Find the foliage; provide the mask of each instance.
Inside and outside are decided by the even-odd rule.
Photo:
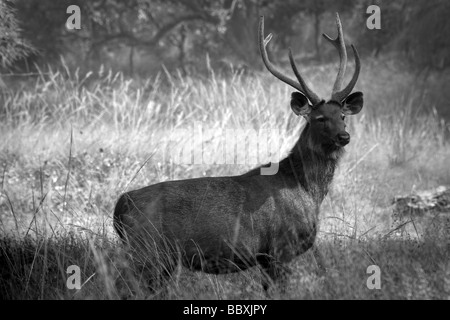
[[[398,38],[400,46],[404,47],[402,51],[409,61],[419,69],[429,68],[441,71],[447,69],[450,65],[450,60],[449,56],[450,48],[450,22],[448,18],[444,18],[450,16],[450,2],[443,0],[430,1],[416,0],[412,10],[410,18]]]
[[[0,66],[4,68],[11,67],[13,63],[25,57],[29,54],[34,51],[34,48],[25,40],[21,37],[21,29],[18,21],[16,18],[16,10],[9,4],[2,0],[0,2]]]
[[[354,40],[363,55],[370,54],[376,56],[400,53],[418,71],[429,67],[442,70],[448,67],[449,37],[447,33],[449,8],[448,1],[442,0],[430,2],[422,0],[370,1],[366,0],[336,1],[329,0],[303,1],[288,0],[278,1],[253,0],[249,1],[237,0],[203,1],[172,0],[168,1],[154,0],[101,0],[87,1],[17,0],[16,5],[21,20],[26,22],[23,33],[41,52],[41,62],[55,62],[60,54],[89,70],[100,62],[115,66],[120,70],[127,70],[132,74],[136,72],[153,71],[164,64],[171,69],[180,68],[184,73],[201,68],[206,54],[210,57],[214,67],[221,67],[231,64],[253,70],[261,68],[256,38],[259,15],[265,14],[267,29],[276,35],[277,40],[271,43],[270,49],[273,53],[273,60],[285,59],[283,53],[286,47],[293,46],[296,52],[312,60],[322,60],[333,49],[323,45],[321,34],[334,28],[334,12],[340,12],[345,28],[346,38]],[[71,3],[80,6],[82,17],[82,30],[65,30],[66,9]],[[366,8],[374,3],[381,7],[381,30],[367,30],[366,25]]]

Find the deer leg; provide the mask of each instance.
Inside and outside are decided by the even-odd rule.
[[[283,294],[286,290],[288,277],[291,272],[290,268],[286,265],[272,258],[267,258],[259,261],[260,265],[262,269],[262,285],[265,292],[267,293],[270,288],[277,285]]]
[[[136,279],[139,283],[144,285],[150,292],[155,293],[161,289],[166,287],[173,272],[177,267],[180,261],[179,256],[179,251],[177,247],[164,239],[161,241],[151,241],[153,238],[147,239],[144,237],[137,238],[129,244],[131,262],[134,267],[134,272]]]
[[[312,252],[313,259],[316,263],[317,269],[317,273],[319,276],[323,276],[330,272],[323,254],[322,253],[317,247],[315,244],[311,249],[311,254]]]
[[[166,288],[171,278],[173,273],[178,265],[178,260],[174,257],[159,257],[157,258],[153,257],[152,259],[148,258],[135,264],[135,273],[140,283],[144,284],[145,287],[152,293],[160,293],[164,294]]]
[[[322,275],[326,274],[327,270],[324,257],[322,253],[318,249],[315,243],[311,249],[311,250],[313,257],[314,261],[315,260],[317,268],[318,268],[318,274],[322,276]]]

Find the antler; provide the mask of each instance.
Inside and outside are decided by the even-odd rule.
[[[336,13],[336,22],[338,31],[338,35],[336,39],[333,39],[327,35],[323,34],[324,38],[333,44],[337,49],[339,53],[340,59],[340,64],[338,72],[335,83],[333,87],[331,99],[340,102],[344,99],[350,94],[354,87],[357,81],[360,71],[360,62],[359,55],[355,47],[351,44],[355,59],[355,71],[352,78],[350,82],[345,89],[341,90],[341,89],[345,74],[347,62],[347,53],[345,45],[343,33],[342,26],[338,13]]]
[[[267,54],[266,47],[269,42],[272,38],[272,34],[269,34],[264,40],[264,16],[261,16],[259,26],[259,46],[263,61],[267,69],[276,77],[280,80],[290,85],[296,89],[304,94],[312,103],[314,105],[320,102],[321,100],[306,84],[299,72],[295,64],[292,54],[291,49],[289,49],[289,57],[291,65],[296,76],[299,82],[296,81],[285,75],[276,68],[270,61]]]
[[[357,49],[352,43],[351,47],[352,47],[355,60],[355,70],[351,80],[347,86],[342,91],[338,92],[334,95],[336,101],[340,102],[341,101],[347,97],[351,92],[355,86],[358,79],[361,67],[361,65],[359,55]]]
[[[338,12],[336,14],[336,22],[338,31],[338,35],[336,39],[333,39],[327,35],[323,33],[323,37],[330,42],[335,46],[339,53],[340,59],[340,64],[339,69],[334,86],[333,87],[332,95],[341,90],[343,80],[345,75],[347,60],[347,54],[344,40],[342,27]]]
[[[321,100],[313,91],[309,89],[299,72],[296,66],[292,53],[291,48],[289,48],[289,58],[291,66],[296,76],[304,90],[303,91],[303,92],[306,96],[313,104],[314,105],[320,102]]]

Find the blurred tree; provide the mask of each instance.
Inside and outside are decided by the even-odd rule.
[[[219,31],[222,35],[222,38],[228,49],[227,54],[234,54],[241,62],[241,67],[254,69],[259,66],[257,57],[258,53],[257,38],[257,29],[259,18],[261,5],[261,1],[257,0],[244,1],[228,0],[224,2],[224,11],[220,19]]]
[[[442,70],[448,68],[450,64],[450,21],[448,17],[450,13],[450,2],[446,0],[398,0],[394,1],[384,0],[360,0],[357,4],[357,11],[361,13],[358,17],[358,42],[363,50],[370,53],[376,57],[383,53],[399,53],[406,61],[410,62],[410,66],[419,71],[428,70]],[[368,16],[364,10],[371,4],[377,4],[381,9],[381,30],[370,30],[365,27],[365,22]]]
[[[450,67],[450,2],[447,0],[437,0],[431,1],[419,0],[415,0],[408,3],[412,8],[404,27],[395,40],[398,40],[398,47],[414,68],[420,71],[424,71],[427,73],[432,70],[437,70],[441,71]]]
[[[39,57],[46,62],[53,62],[53,60],[58,59],[60,54],[69,50],[71,46],[77,46],[79,43],[71,43],[69,38],[65,38],[65,34],[69,31],[64,26],[69,15],[65,13],[68,5],[77,5],[81,7],[83,12],[83,5],[86,1],[78,0],[60,0],[56,1],[50,0],[14,0],[18,18],[24,22],[22,26],[23,30],[23,36],[31,42],[35,48],[39,50],[40,55],[31,55],[28,59],[32,62],[39,62]]]
[[[394,1],[384,0],[363,0],[356,3],[357,12],[361,13],[356,17],[359,28],[357,30],[359,49],[360,47],[362,52],[366,52],[376,57],[380,55],[384,49],[388,49],[392,44],[394,39],[404,30],[406,22],[411,13],[413,6],[411,6],[412,2],[411,0],[398,0]],[[369,16],[366,12],[368,5],[378,5],[381,10],[381,29],[377,29],[371,30],[366,27],[366,21]]]
[[[450,32],[448,15],[450,4],[449,0],[398,0],[394,1],[382,0],[219,0],[89,0],[15,0],[19,21],[25,21],[23,36],[39,49],[41,61],[54,63],[60,54],[72,56],[75,64],[91,69],[110,60],[112,66],[118,66],[117,60],[121,59],[121,66],[127,66],[130,73],[141,70],[138,59],[142,57],[154,68],[164,63],[173,68],[180,68],[186,72],[191,66],[198,67],[205,64],[206,54],[217,67],[219,61],[254,69],[262,67],[257,42],[257,27],[260,14],[265,14],[266,30],[276,35],[276,41],[272,41],[269,47],[269,54],[275,58],[286,59],[286,54],[278,55],[279,48],[294,47],[294,51],[319,61],[335,50],[330,46],[321,46],[321,34],[325,30],[332,36],[336,35],[334,24],[334,13],[339,12],[345,25],[345,38],[355,38],[361,53],[379,55],[398,51],[417,67],[448,68],[448,59]],[[378,4],[382,10],[382,30],[366,29],[367,5]],[[82,30],[67,30],[64,25],[68,16],[65,9],[73,3],[81,8]],[[2,17],[0,24],[7,19]],[[297,51],[295,46],[302,47]]]
[[[26,41],[21,36],[21,30],[17,19],[16,18],[16,10],[12,7],[12,3],[8,3],[2,0],[0,0],[0,64],[3,69],[10,68],[13,64],[15,62],[25,57],[32,52],[34,52],[34,48]],[[0,73],[0,89],[4,86]]]
[[[315,58],[321,62],[323,55],[323,49],[321,46],[324,19],[330,19],[334,23],[334,13],[339,12],[341,16],[353,8],[354,0],[304,0],[302,1],[292,0],[286,1],[276,1],[271,4],[268,9],[272,16],[276,17],[274,29],[285,32],[289,38],[293,36],[298,37],[298,34],[305,33],[305,29],[300,27],[304,25],[301,20],[307,20],[307,23],[312,25],[312,36]]]

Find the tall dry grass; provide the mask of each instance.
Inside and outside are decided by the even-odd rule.
[[[6,298],[100,298],[111,299],[127,296],[134,298],[197,298],[242,299],[264,297],[258,282],[259,274],[255,269],[238,275],[214,276],[178,270],[164,294],[147,292],[139,276],[130,272],[128,262],[112,228],[112,209],[121,192],[162,181],[203,176],[217,176],[243,173],[256,164],[178,164],[172,152],[187,142],[186,133],[200,124],[209,134],[200,145],[193,143],[191,149],[203,148],[204,158],[212,159],[223,150],[219,142],[226,130],[279,130],[281,153],[285,155],[298,137],[304,123],[289,110],[290,89],[266,74],[218,76],[211,70],[209,76],[196,78],[162,73],[146,79],[129,79],[102,69],[84,76],[64,68],[39,73],[38,77],[22,82],[11,82],[8,90],[1,93],[0,126],[0,155],[1,173],[0,214],[2,279],[0,289]],[[320,231],[318,242],[333,270],[324,280],[315,276],[311,259],[307,254],[295,264],[296,272],[292,279],[290,288],[283,298],[448,298],[450,285],[448,249],[442,239],[423,234],[410,234],[408,239],[383,238],[393,227],[391,201],[394,195],[450,183],[449,148],[445,138],[446,125],[438,116],[410,75],[372,62],[362,73],[357,89],[365,93],[365,103],[362,113],[347,120],[352,140],[336,174],[332,189],[322,206]],[[331,64],[305,70],[306,76],[322,96],[327,97],[334,81],[328,77],[336,72]],[[383,271],[383,289],[376,292],[365,287],[367,265],[378,264]],[[78,292],[66,288],[68,265],[79,265],[82,271],[83,287]],[[269,159],[257,159],[263,164]]]

